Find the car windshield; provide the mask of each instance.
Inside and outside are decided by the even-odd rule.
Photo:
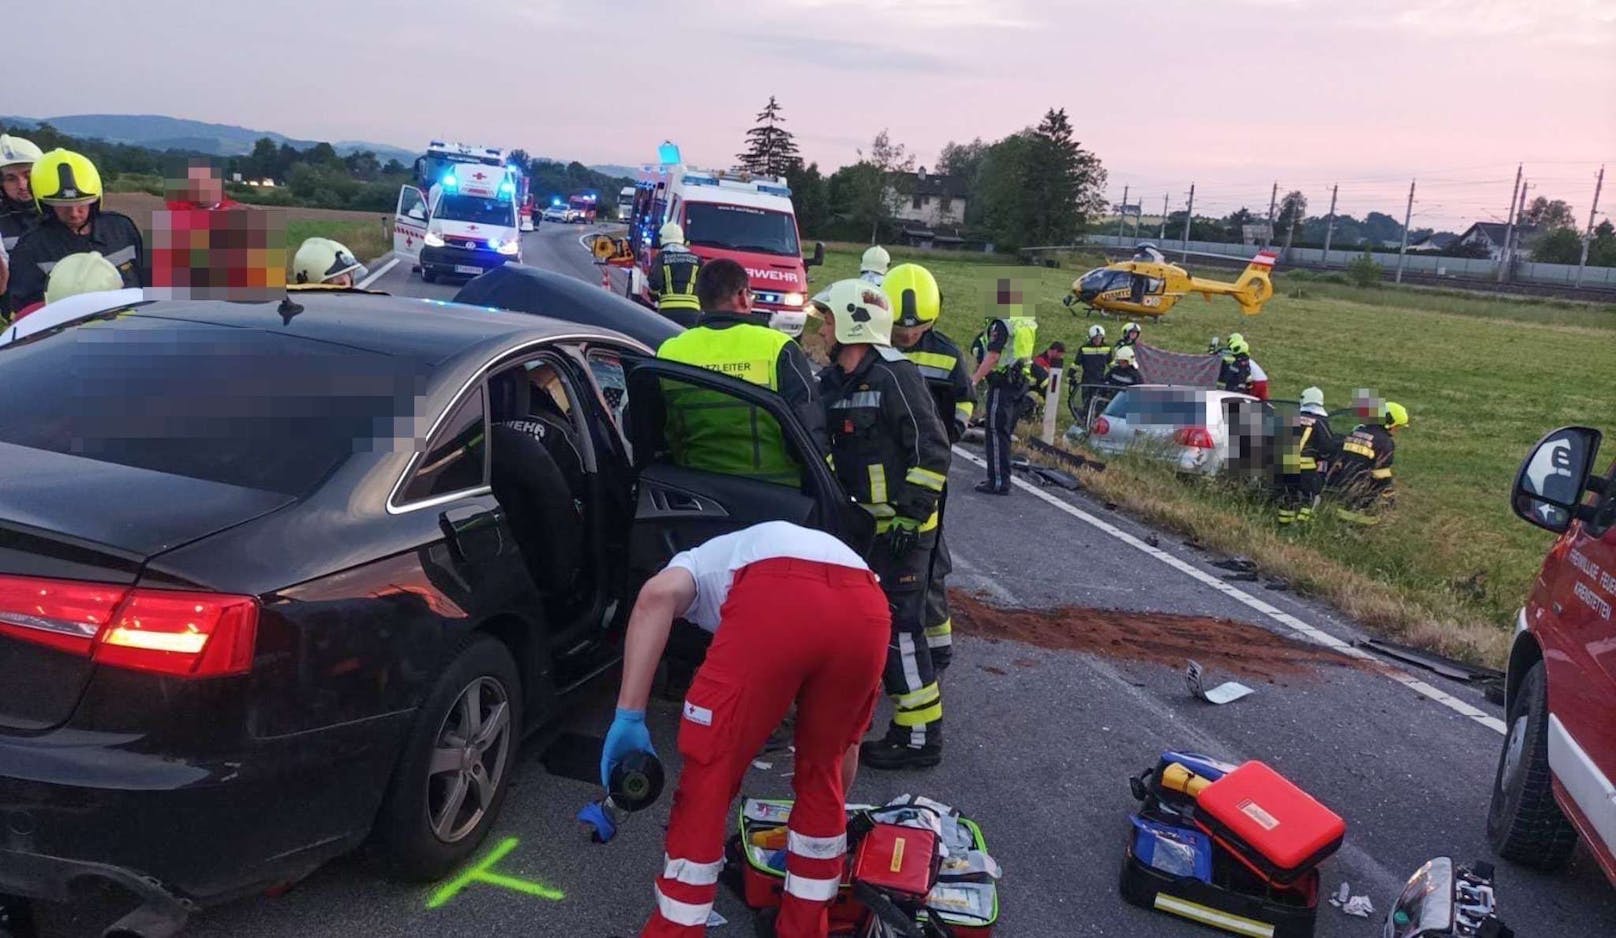
[[[511,201],[455,194],[449,194],[441,197],[436,214],[438,219],[505,227],[514,227],[514,205]]]
[[[0,350],[0,442],[121,465],[289,495],[305,494],[356,452],[372,451],[397,434],[395,426],[412,412],[417,376],[401,358],[276,333],[135,315],[73,327]]]
[[[788,213],[727,204],[707,203],[686,203],[684,229],[689,243],[739,251],[747,251],[795,257],[802,256],[794,217]]]
[[[1176,426],[1204,426],[1206,422],[1207,401],[1203,394],[1193,389],[1160,389],[1125,391],[1112,400],[1104,412],[1106,416],[1122,419],[1133,425]]]

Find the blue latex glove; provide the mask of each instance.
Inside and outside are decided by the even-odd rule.
[[[600,766],[602,786],[610,790],[611,769],[628,754],[639,751],[655,754],[644,719],[644,710],[631,710],[619,708],[605,739]]]

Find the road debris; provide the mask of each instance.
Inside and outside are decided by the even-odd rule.
[[[1200,663],[1191,658],[1186,669],[1186,681],[1191,695],[1199,700],[1216,705],[1221,705],[1233,702],[1254,693],[1253,689],[1237,682],[1228,681],[1210,689],[1206,688],[1203,681],[1204,669]]]
[[[1366,895],[1352,896],[1349,882],[1343,881],[1335,895],[1330,898],[1329,903],[1346,914],[1364,918],[1374,914],[1375,910],[1370,897]]]

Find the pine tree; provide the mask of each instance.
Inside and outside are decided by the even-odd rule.
[[[772,94],[765,108],[756,116],[757,126],[747,132],[747,150],[736,157],[741,168],[760,175],[781,176],[801,171],[803,163],[792,134],[782,127],[781,107]]]
[[[1100,210],[1105,173],[1097,157],[1082,148],[1073,137],[1073,129],[1064,108],[1049,110],[1032,134],[1025,168],[1028,204],[1025,216],[1027,227],[1026,235],[1034,244],[1064,244],[1070,242],[1085,224],[1088,216]]]

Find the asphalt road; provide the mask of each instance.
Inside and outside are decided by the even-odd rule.
[[[1370,670],[1329,666],[1271,682],[1251,681],[1257,694],[1222,708],[1192,700],[1178,669],[964,634],[944,684],[947,740],[943,766],[917,774],[862,773],[851,798],[871,803],[913,791],[956,805],[980,822],[1005,875],[1001,884],[1002,936],[1193,936],[1203,929],[1123,904],[1116,883],[1131,800],[1126,782],[1168,748],[1190,748],[1231,761],[1261,758],[1293,778],[1349,822],[1345,847],[1322,867],[1327,895],[1345,882],[1373,899],[1377,915],[1358,919],[1321,904],[1317,934],[1329,938],[1379,935],[1382,916],[1408,874],[1433,855],[1491,860],[1482,831],[1501,734],[1483,720],[1502,715],[1476,692],[1426,673],[1415,675],[1451,697],[1446,703]],[[538,898],[496,886],[474,885],[437,909],[426,908],[434,889],[388,883],[363,856],[333,863],[281,897],[245,901],[197,916],[187,934],[236,938],[345,934],[373,937],[451,934],[634,935],[648,912],[669,799],[631,821],[613,845],[590,845],[572,818],[592,792],[586,784],[549,775],[529,745],[490,846],[507,837],[519,840],[498,870],[544,884],[564,898]],[[1226,583],[1204,555],[1078,495],[1061,492],[1047,501],[1023,488],[1006,500],[970,491],[983,472],[970,454],[956,453],[947,518],[957,563],[953,584],[1003,604],[1036,608],[1072,605],[1225,617],[1289,635],[1298,624],[1348,642],[1361,634],[1351,622],[1290,595],[1247,583]],[[1520,935],[1568,938],[1616,934],[1616,894],[1584,853],[1566,871],[1550,877],[1500,863],[1498,881],[1502,910]],[[545,226],[525,239],[527,260],[593,280],[600,276],[577,242],[578,226]],[[611,717],[612,686],[589,691],[569,722],[580,731],[602,734]],[[425,284],[400,263],[374,284],[393,293],[449,298],[458,286]],[[659,753],[674,763],[678,703],[653,701],[649,720]],[[789,758],[747,778],[747,794],[788,795]],[[726,890],[717,909],[731,921],[713,935],[750,935],[745,908]]]

